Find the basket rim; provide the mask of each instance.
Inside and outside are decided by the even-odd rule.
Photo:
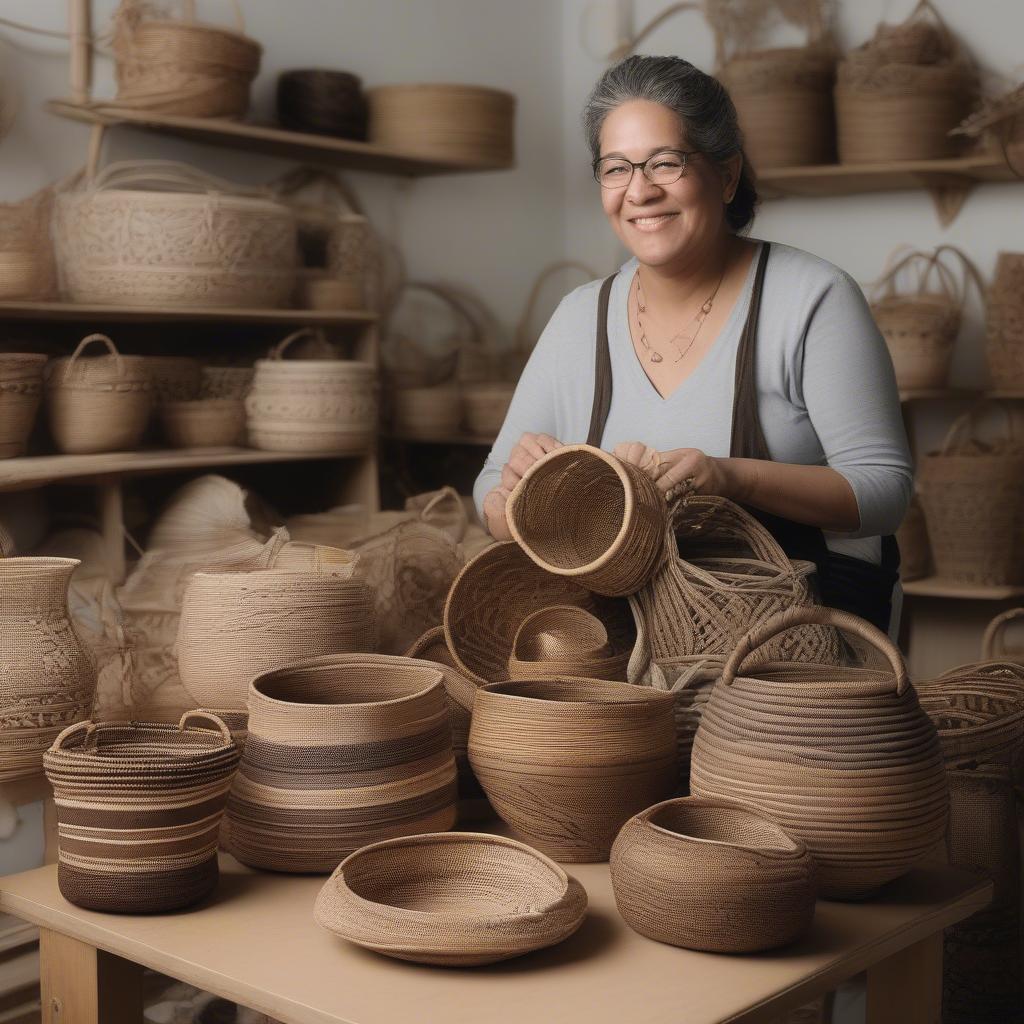
[[[538,706],[542,704],[561,707],[616,708],[640,707],[646,705],[674,703],[674,696],[669,692],[627,682],[568,676],[563,678],[530,678],[512,679],[490,682],[478,687],[478,691],[517,703]],[[594,696],[582,699],[560,699],[557,695],[540,697],[526,694],[504,692],[504,688],[541,687],[558,689],[563,683],[570,684],[584,690],[588,687],[594,691]],[[636,690],[635,696],[618,699],[602,700],[599,695],[601,690],[631,695]]]
[[[196,21],[192,22],[165,18],[144,19],[132,30],[133,34],[154,27],[164,30],[169,29],[173,30],[196,31],[216,34],[230,38],[235,41],[240,41],[252,47],[261,55],[264,49],[262,43],[242,32],[224,26],[203,22]]]
[[[409,93],[421,93],[425,91],[434,91],[443,93],[494,97],[515,102],[516,98],[515,94],[495,87],[466,83],[442,82],[422,82],[394,83],[375,86],[365,90],[367,96]]]
[[[100,201],[122,203],[128,201],[136,202],[159,199],[172,199],[179,205],[210,203],[220,207],[230,207],[264,215],[269,213],[294,221],[294,212],[284,204],[272,199],[235,195],[224,192],[175,192],[149,188],[131,189],[94,189],[86,185],[56,196],[57,204],[79,203],[86,200],[93,203]]]

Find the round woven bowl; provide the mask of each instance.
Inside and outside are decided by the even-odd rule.
[[[578,677],[625,681],[632,650],[613,651],[605,624],[597,617],[577,606],[556,606],[538,610],[523,620],[513,641],[513,650],[507,667],[511,679]]]
[[[43,373],[47,359],[46,355],[31,353],[0,353],[0,458],[16,457],[24,453],[35,419],[41,399],[43,384]]]
[[[754,809],[731,801],[689,797],[662,802],[641,812],[625,823],[613,846],[609,863],[618,912],[635,931],[652,939],[684,948],[722,953],[746,953],[776,948],[794,941],[807,931],[813,920],[816,899],[815,864],[804,843],[790,838],[781,827]]]
[[[160,413],[164,435],[173,448],[223,447],[240,445],[244,442],[246,418],[243,401],[239,399],[198,399],[193,401],[168,402],[161,406]]]
[[[318,895],[313,915],[320,926],[361,946],[398,959],[445,966],[473,966],[497,962],[557,944],[576,932],[585,917],[588,896],[582,886],[547,857],[512,839],[477,833],[438,833],[378,842],[355,852],[340,864]]]
[[[652,480],[642,471],[597,448],[586,445],[574,445],[556,449],[528,468],[507,502],[508,526],[514,539],[537,565],[551,574],[574,577],[591,590],[610,596],[623,596],[637,592],[650,580],[665,557],[667,503]]]
[[[606,861],[613,841],[623,822],[641,809],[669,796],[676,784],[676,740],[672,695],[651,689],[610,681],[570,679],[512,681],[490,684],[477,690],[469,738],[469,757],[475,773],[498,815],[531,842],[560,862]]]

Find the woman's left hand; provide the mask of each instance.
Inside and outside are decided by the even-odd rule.
[[[689,480],[695,493],[729,497],[729,481],[723,460],[710,456],[698,449],[684,448],[663,452],[658,452],[638,442],[627,442],[617,446],[612,454],[622,460],[636,465],[649,475],[663,493],[668,494],[679,489]]]

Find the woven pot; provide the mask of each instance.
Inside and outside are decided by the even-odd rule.
[[[139,446],[145,432],[152,406],[153,392],[144,357],[120,355],[109,337],[98,333],[83,338],[70,357],[53,360],[47,367],[46,382],[47,411],[51,434],[58,449],[65,454],[76,454],[131,450]],[[86,359],[79,358],[85,349],[94,342],[101,342],[108,348],[109,355]]]
[[[199,397],[205,399],[222,399],[227,398],[244,399],[251,387],[255,372],[254,367],[216,366],[203,366],[201,373]]]
[[[137,914],[169,911],[192,905],[213,892],[218,880],[217,846],[220,821],[240,753],[223,722],[205,711],[191,711],[182,716],[179,725],[83,722],[66,728],[43,757],[47,778],[53,787],[58,826],[58,887],[67,900],[88,910]]]
[[[504,960],[559,943],[574,933],[583,921],[587,904],[586,890],[555,863],[524,844],[506,838],[478,833],[442,833],[394,839],[376,843],[350,855],[336,870],[317,897],[313,917],[322,927],[356,944],[397,959],[446,966],[475,966]]]
[[[0,300],[6,301],[44,298],[49,289],[52,272],[52,258],[48,252],[17,250],[7,249],[0,252]]]
[[[284,360],[288,347],[301,337],[317,337],[317,331],[303,329],[293,333],[272,349],[268,357],[257,361],[254,380],[246,400],[250,444],[259,449],[277,451],[346,453],[363,452],[376,436],[378,413],[376,368],[371,364],[339,359]]]
[[[174,356],[145,356],[145,366],[152,382],[157,403],[190,401],[199,397],[202,380],[202,365],[198,359]]]
[[[41,557],[0,557],[0,782],[39,775],[43,754],[63,728],[87,718],[92,705],[96,683],[96,671],[73,625],[68,608],[68,586],[79,561],[74,559]]]
[[[296,69],[281,73],[277,80],[276,99],[277,117],[281,125],[290,130],[358,140],[365,139],[367,130],[367,106],[359,77],[348,72],[322,69]]]
[[[516,387],[510,383],[466,383],[461,388],[466,431],[477,437],[496,438],[504,423]]]
[[[186,0],[184,21],[147,18],[147,6],[139,0],[123,0],[116,16],[113,45],[118,106],[191,117],[242,117],[248,109],[250,84],[259,72],[262,50],[259,43],[245,36],[240,5],[234,3],[238,32],[195,22],[195,0]]]
[[[41,398],[43,382],[43,372],[47,359],[45,355],[30,353],[0,353],[0,459],[23,455],[33,427]]]
[[[791,943],[807,932],[814,917],[816,890],[814,862],[804,843],[789,837],[778,824],[754,809],[732,801],[692,797],[665,801],[647,809],[626,822],[615,841],[610,858],[611,877],[617,908],[630,927],[644,936],[676,946],[719,953],[747,953],[772,949]]]
[[[931,555],[925,518],[919,501],[916,496],[912,500],[903,521],[897,531],[896,536],[900,554],[900,579],[906,582],[922,578],[930,574],[931,568]]]
[[[510,533],[532,560],[548,573],[576,578],[587,588],[613,597],[633,594],[650,580],[666,556],[665,534],[668,517],[665,499],[647,473],[597,448],[586,445],[574,445],[557,449],[530,466],[512,492],[506,510]]]
[[[605,624],[596,616],[577,606],[555,606],[538,610],[524,619],[516,633],[508,666],[510,679],[533,679],[577,677],[625,681],[632,648],[614,651]]]
[[[1000,660],[1024,664],[1024,649],[1007,647],[1004,634],[1008,624],[1024,617],[1024,608],[1013,608],[997,615],[989,622],[982,639],[982,658],[986,661]]]
[[[242,445],[245,439],[246,415],[243,401],[238,399],[198,399],[192,401],[168,402],[161,407],[160,413],[164,435],[171,446],[177,448],[226,447]]]
[[[489,684],[477,690],[469,738],[469,760],[496,813],[531,843],[561,862],[606,861],[618,828],[633,814],[672,793],[676,780],[676,744],[671,695],[625,683],[577,679],[523,680]]]
[[[695,738],[691,763],[691,791],[695,796],[734,799],[751,804],[808,847],[818,866],[819,893],[831,899],[859,899],[914,867],[942,840],[947,820],[949,796],[938,739],[909,682],[899,651],[880,630],[850,614],[825,608],[793,608],[752,629],[733,652],[705,710]],[[885,670],[766,661],[763,645],[786,629],[811,623],[842,629],[885,655],[890,667]]]
[[[940,576],[956,581],[986,585],[1000,585],[1024,582],[1024,533],[1019,529],[1024,509],[1024,446],[1013,437],[1013,420],[1006,408],[999,406],[1007,422],[1002,440],[987,444],[976,439],[978,421],[984,405],[958,419],[952,426],[940,450],[922,457],[918,473],[918,490],[926,519],[936,571]]]
[[[56,199],[54,233],[64,296],[75,302],[136,306],[214,308],[272,308],[287,305],[293,291],[296,262],[296,222],[291,210],[257,190],[248,190],[181,163],[160,160],[115,163]]]
[[[453,388],[441,386],[424,388],[402,388],[395,390],[392,396],[392,425],[396,433],[409,438],[451,438],[459,432],[463,417],[462,399],[459,391]]]
[[[249,687],[249,736],[228,805],[232,854],[250,866],[289,872],[331,872],[346,855],[367,844],[399,836],[447,830],[454,824],[456,812],[456,768],[452,752],[448,705],[440,671],[430,666],[381,657],[369,662],[359,654],[308,659],[256,677]]]

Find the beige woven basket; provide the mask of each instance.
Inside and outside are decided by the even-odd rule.
[[[392,425],[395,432],[403,437],[431,439],[454,437],[459,431],[463,416],[461,393],[454,387],[439,386],[423,388],[401,388],[394,391],[391,397],[392,405]]]
[[[56,274],[51,229],[54,194],[54,186],[48,185],[19,201],[0,204],[0,298],[7,300],[22,299],[47,299],[54,294],[56,283]]]
[[[145,356],[145,365],[154,387],[156,403],[191,401],[199,397],[202,379],[202,365],[198,359],[176,356]]]
[[[931,572],[931,553],[924,513],[918,498],[915,496],[912,500],[903,521],[897,531],[896,536],[900,554],[900,578],[906,582],[926,577]]]
[[[476,692],[469,739],[469,761],[498,815],[529,841],[561,862],[592,862],[606,860],[617,832],[631,815],[672,793],[677,779],[675,726],[672,695],[625,683],[579,679],[510,681],[485,685]]]
[[[819,868],[819,892],[827,898],[859,899],[907,871],[927,856],[945,834],[949,796],[937,735],[917,701],[898,650],[881,631],[849,613],[817,607],[790,609],[753,628],[735,648],[705,710],[695,738],[691,763],[691,791],[695,796],[734,799],[753,805],[808,847]],[[762,645],[787,629],[812,623],[846,631],[883,655],[889,661],[886,670],[769,661]]]
[[[43,283],[47,278],[48,268],[52,268],[46,254],[31,251],[3,250],[0,254],[0,300],[37,299],[47,290]]]
[[[246,415],[243,401],[239,399],[197,399],[192,401],[177,401],[165,403],[160,409],[160,413],[164,435],[172,447],[180,448],[224,447],[238,446],[244,443],[245,437]]]
[[[254,367],[226,366],[203,366],[201,374],[199,397],[204,399],[223,398],[244,399],[251,388],[255,372]]]
[[[138,446],[145,432],[153,402],[153,388],[144,357],[120,355],[110,338],[101,334],[92,334],[82,339],[70,357],[54,360],[48,365],[46,378],[47,410],[51,433],[58,449],[63,453],[74,454],[130,450]],[[85,359],[80,358],[84,350],[96,341],[108,348],[109,355]]]
[[[496,438],[503,425],[515,391],[515,385],[497,382],[464,383],[461,388],[464,411],[465,429],[472,435],[483,438]]]
[[[335,276],[330,271],[313,270],[299,270],[296,280],[296,307],[308,309],[333,311],[340,310],[361,310],[367,308],[362,278],[346,278]]]
[[[54,232],[63,292],[71,301],[132,306],[159,306],[270,308],[287,305],[293,292],[296,262],[296,226],[293,212],[261,191],[242,188],[183,163],[157,160],[115,163],[57,197]]]
[[[579,677],[595,679],[626,681],[632,649],[613,650],[605,624],[598,617],[577,606],[555,606],[538,610],[525,618],[516,632],[508,665],[510,679],[530,679]]]
[[[631,928],[648,938],[686,948],[721,953],[752,953],[790,944],[808,931],[813,920],[816,898],[816,866],[805,844],[790,837],[779,825],[754,808],[730,800],[690,798],[668,800],[645,810],[625,823],[614,843],[609,863],[617,908]]]
[[[986,324],[986,356],[993,388],[999,390],[1024,391],[1024,253],[1000,252],[997,257],[995,272],[988,296]]]
[[[920,462],[917,485],[926,520],[936,572],[945,578],[984,585],[1000,585],[1024,582],[1024,532],[1020,529],[1024,510],[1024,446],[1014,435],[1013,418],[1008,409],[994,402],[980,405],[954,422],[939,451],[925,455]],[[1002,437],[991,443],[978,440],[979,421],[984,410],[994,408],[1002,414],[1006,423]]]
[[[0,458],[18,457],[24,453],[36,416],[41,399],[43,383],[43,372],[47,359],[46,355],[31,353],[0,353]]]
[[[393,839],[373,844],[350,855],[338,867],[317,897],[313,917],[322,927],[358,945],[400,960],[449,966],[474,966],[493,963],[557,944],[572,935],[584,920],[588,898],[582,886],[551,860],[526,845],[507,838],[477,833],[441,833]]]
[[[117,87],[116,105],[192,117],[242,117],[248,109],[250,84],[259,72],[262,50],[260,44],[244,35],[244,23],[238,0],[232,0],[238,27],[238,32],[195,22],[195,0],[183,0],[184,18],[178,21],[152,14],[153,5],[141,0],[123,0],[116,14],[113,44]]]
[[[323,336],[314,329],[304,328],[289,335],[271,350],[267,358],[257,361],[253,383],[246,399],[250,445],[257,448],[275,451],[351,453],[363,451],[372,443],[377,431],[378,411],[378,389],[376,368],[371,364],[339,359],[315,359],[285,360],[286,351],[297,339]]]
[[[611,596],[631,595],[646,585],[667,556],[666,537],[668,511],[665,499],[647,473],[593,446],[571,444],[551,452],[530,467],[510,495],[506,509],[510,532],[529,557],[546,572],[576,578],[589,589]]]

